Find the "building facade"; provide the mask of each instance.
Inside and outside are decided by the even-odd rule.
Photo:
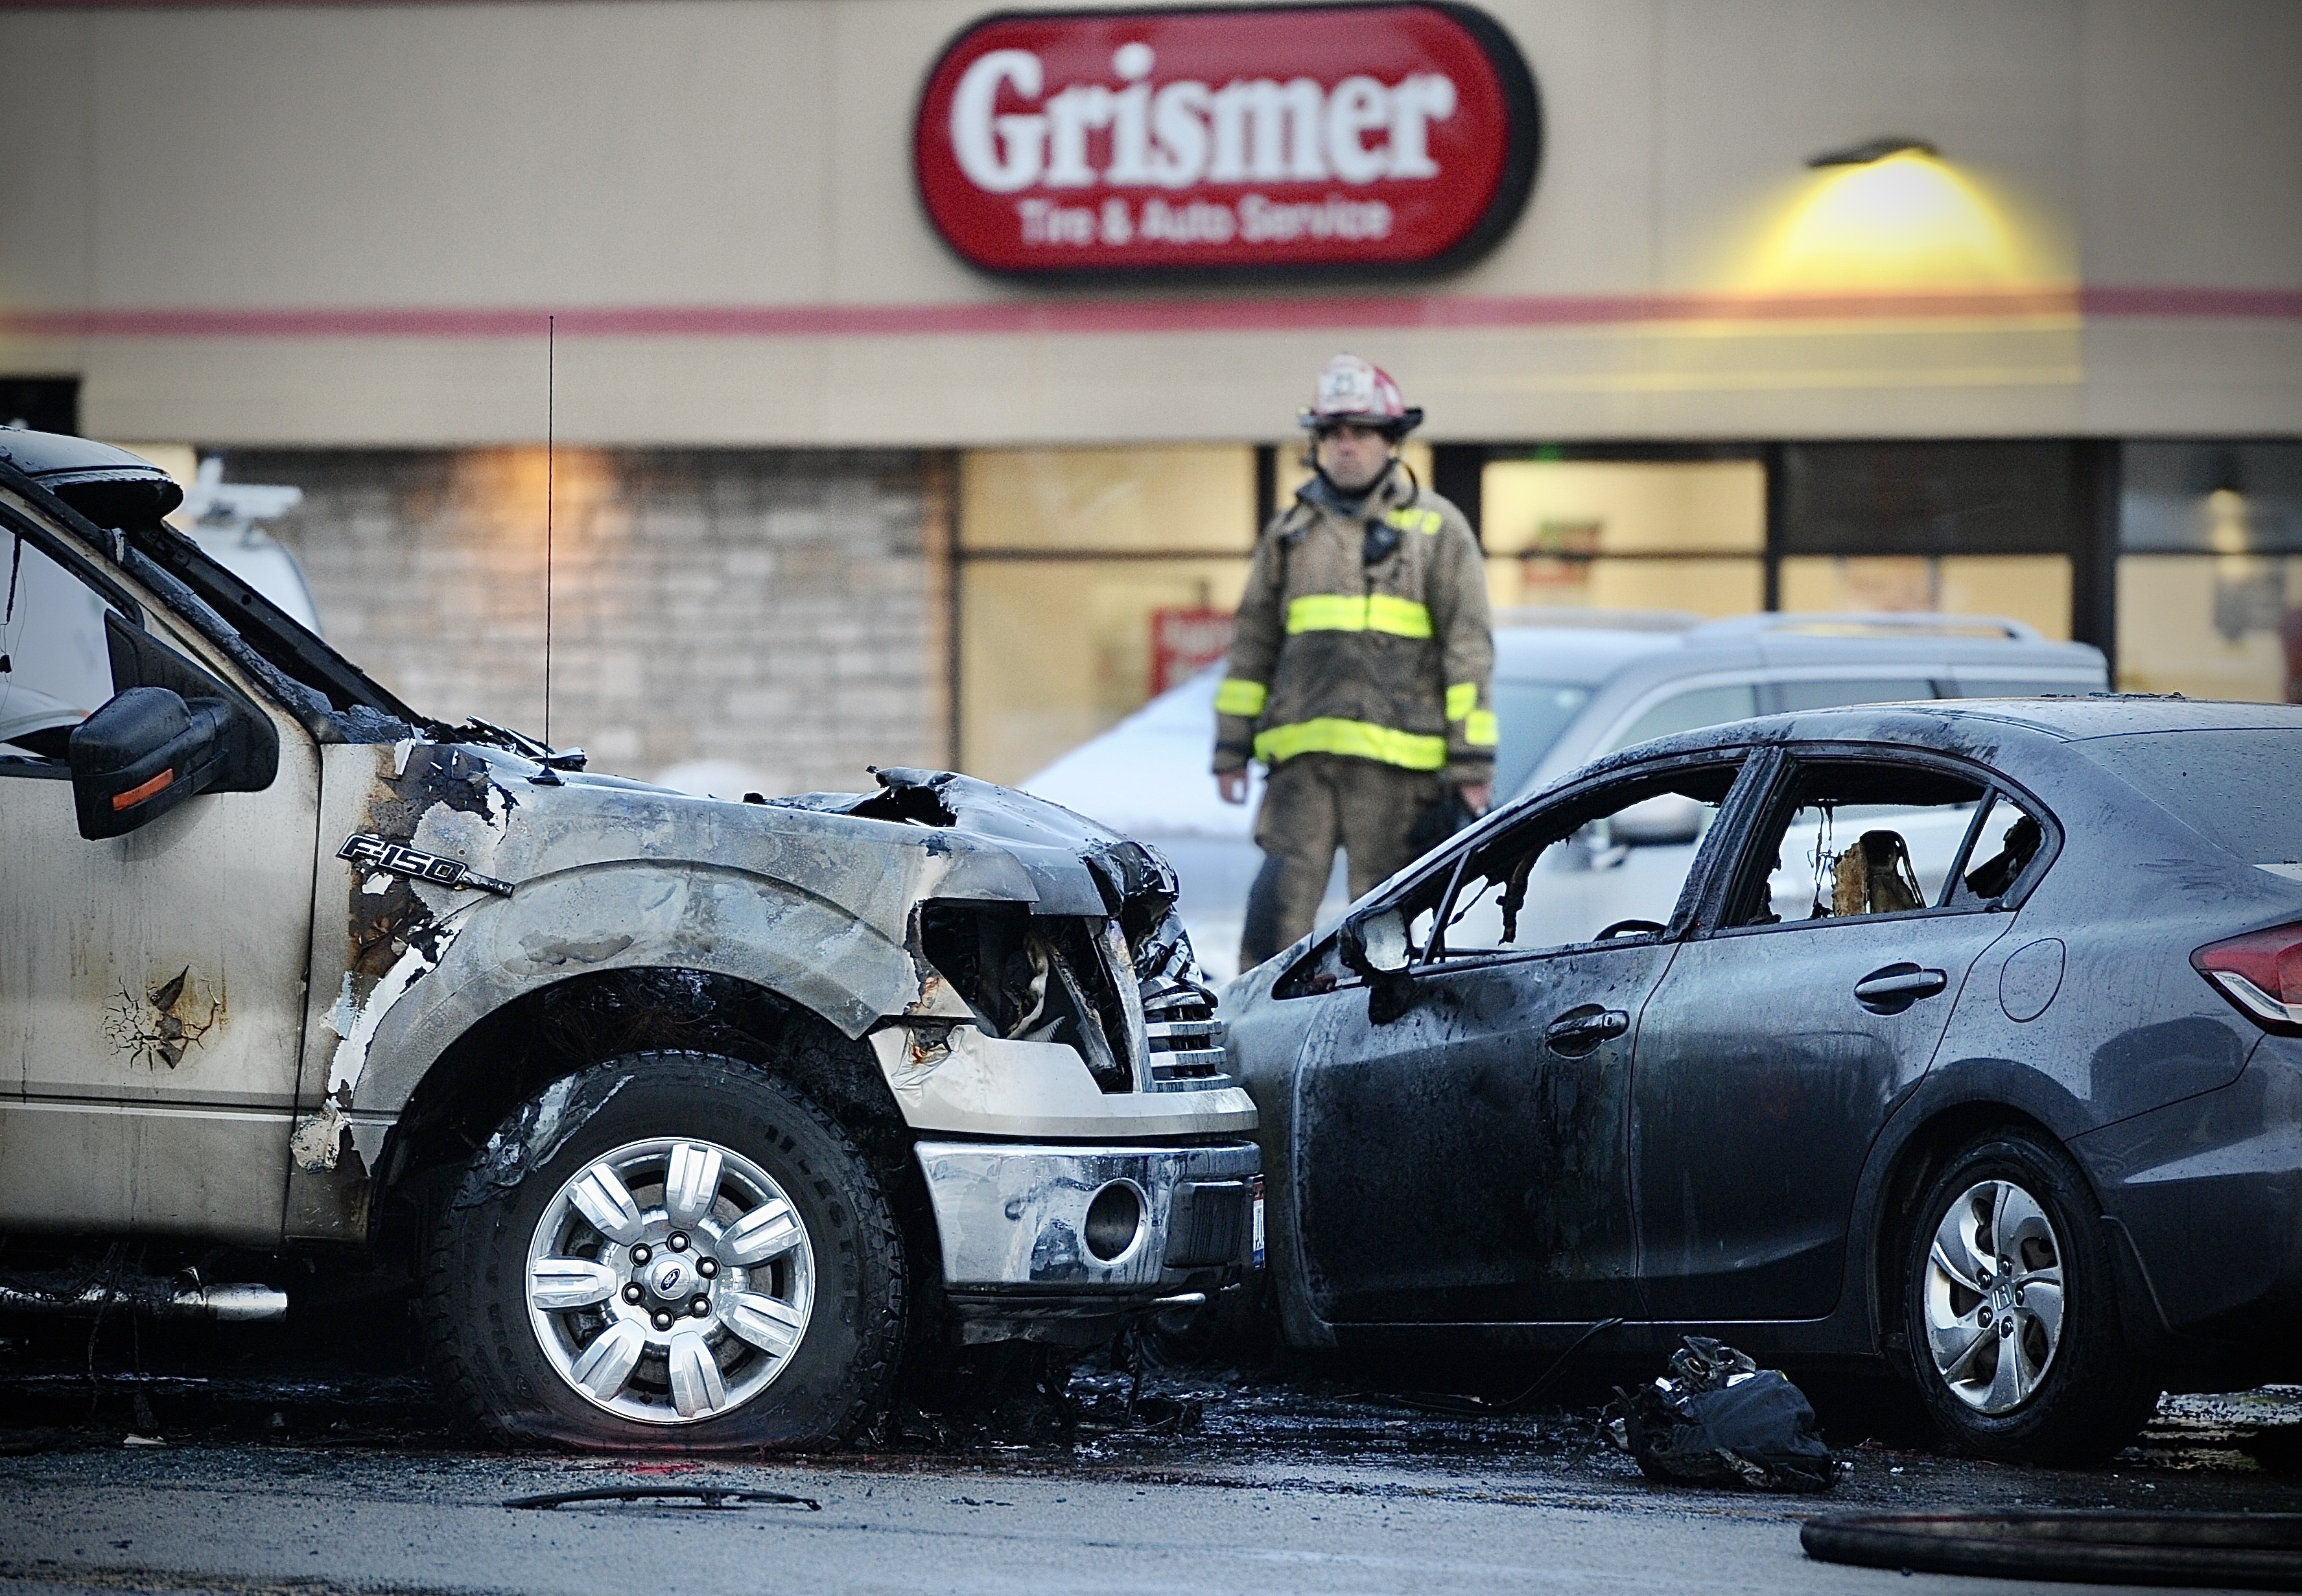
[[[1421,275],[1334,261],[1274,275],[1136,265],[1116,275],[995,275],[946,241],[920,172],[958,113],[920,105],[979,8],[950,0],[514,0],[500,4],[0,6],[0,413],[124,441],[223,452],[230,476],[304,487],[304,505],[273,529],[301,555],[332,637],[428,710],[541,727],[549,551],[552,737],[643,777],[703,762],[722,785],[854,786],[865,763],[947,762],[1012,781],[1113,722],[1217,646],[1257,525],[1300,475],[1291,420],[1320,362],[1345,348],[1383,364],[1429,414],[1411,464],[1474,515],[1497,603],[1693,610],[1917,609],[2005,615],[2109,650],[2122,685],[2249,698],[2302,697],[2302,12],[2283,1],[1488,0],[1481,10],[1526,64],[1540,106],[1531,188],[1492,239]],[[1337,7],[1282,13],[1256,58],[1188,75],[1155,8],[1074,24],[1050,12],[1046,59],[1088,63],[1036,100],[1007,80],[988,157],[1019,215],[1153,214],[1125,178],[1128,105],[1197,105],[1220,169],[1224,82],[1321,83],[1324,146],[1272,145],[1271,166],[1346,231],[1382,181],[1421,149],[1441,192],[1472,104],[1416,59],[1319,64],[1375,35]],[[1256,123],[1241,122],[1237,196],[1254,192]]]

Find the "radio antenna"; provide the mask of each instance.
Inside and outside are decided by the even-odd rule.
[[[556,315],[547,315],[547,424],[546,564],[545,577],[546,627],[544,659],[542,739],[547,750],[551,746],[550,731],[553,626],[553,542],[556,484]]]

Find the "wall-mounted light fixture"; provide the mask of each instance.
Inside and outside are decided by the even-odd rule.
[[[1992,289],[2061,280],[2063,274],[2012,210],[1976,174],[1945,158],[1931,139],[1902,134],[1877,137],[1812,155],[1782,188],[1782,198],[1752,237],[1742,281],[1753,290],[1767,292]]]
[[[1890,135],[1877,138],[1854,145],[1810,156],[1806,164],[1811,168],[1864,165],[1900,154],[1916,154],[1931,157],[1940,155],[1937,147],[1928,140],[1908,136]]]

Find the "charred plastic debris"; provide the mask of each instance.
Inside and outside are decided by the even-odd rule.
[[[1750,1357],[1713,1339],[1689,1336],[1668,1360],[1668,1373],[1625,1391],[1621,1387],[1605,1415],[1606,1431],[1616,1446],[1634,1457],[1645,1475],[1659,1482],[1776,1492],[1823,1492],[1831,1490],[1837,1472],[1813,1409],[1803,1393],[1779,1371],[1760,1369]]]

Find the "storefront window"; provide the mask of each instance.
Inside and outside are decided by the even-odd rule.
[[[1493,460],[1484,467],[1480,491],[1491,601],[1500,612],[1524,606],[1685,611],[1711,617],[1761,609],[1764,598],[1765,485],[1763,466],[1755,458],[1685,461],[1533,459]]]
[[[957,601],[959,762],[971,773],[1002,782],[1020,782],[1142,706],[1155,693],[1222,655],[1246,576],[1256,522],[1254,450],[1246,445],[974,451],[962,460]]]
[[[1884,556],[1793,556],[1780,562],[1779,608],[1785,611],[1836,613],[1878,611],[1997,616],[2028,623],[2049,637],[2065,641],[2071,634],[2072,575],[2070,559],[2062,555]]]
[[[2302,701],[2302,443],[2136,442],[2126,445],[2118,573],[2118,683],[2122,689],[2264,701]]]
[[[2078,525],[2078,462],[2070,441],[2051,440],[1804,441],[1782,448],[1782,555],[1778,576],[1778,607],[1793,612],[1925,612],[2003,617],[2029,623],[2051,638],[2071,636],[2073,580],[2069,551],[2088,530]]]

